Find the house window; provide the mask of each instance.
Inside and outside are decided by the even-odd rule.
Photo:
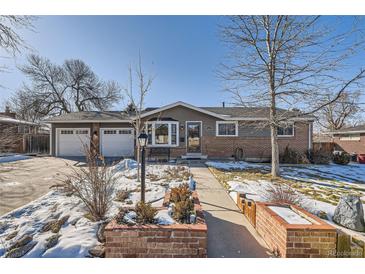
[[[171,143],[172,145],[176,145],[177,143],[177,124],[171,124]]]
[[[238,136],[238,123],[236,122],[216,121],[216,136]]]
[[[166,123],[160,124],[156,123],[155,126],[155,139],[154,137],[155,144],[168,144],[169,142],[169,124],[164,124]]]
[[[147,130],[148,140],[147,144],[150,145],[152,145],[152,124],[147,124]]]
[[[61,130],[61,134],[64,135],[73,134],[73,130]]]
[[[287,125],[283,126],[277,128],[277,135],[280,137],[285,137],[294,136],[294,126],[292,123],[291,125]]]
[[[104,133],[106,135],[112,135],[117,134],[117,130],[104,130],[103,134]]]
[[[88,134],[88,130],[76,130],[76,134],[79,134],[77,135],[82,134]]]
[[[178,144],[178,122],[174,122],[170,121],[166,122],[162,121],[155,121],[153,122],[147,122],[148,145],[155,146],[177,146]]]
[[[132,130],[125,129],[123,130],[119,130],[119,134],[124,134],[128,135],[132,134]]]
[[[346,135],[342,135],[339,139],[342,141],[360,141],[360,134],[348,134]]]

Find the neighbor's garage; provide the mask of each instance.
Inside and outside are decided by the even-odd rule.
[[[86,128],[72,128],[68,129],[64,128],[57,129],[56,142],[57,147],[56,148],[56,156],[85,156],[85,146],[90,147],[90,129]]]
[[[100,128],[100,151],[103,156],[108,157],[134,157],[134,133],[132,128]]]

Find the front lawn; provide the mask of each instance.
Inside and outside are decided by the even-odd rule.
[[[205,163],[221,183],[226,187],[233,199],[236,199],[237,192],[247,193],[249,198],[259,201],[267,201],[270,195],[268,191],[274,184],[279,183],[293,190],[300,198],[302,207],[328,221],[332,223],[332,218],[336,206],[341,196],[347,194],[352,194],[360,196],[363,202],[363,207],[365,207],[365,165],[355,164],[350,164],[345,166],[333,164],[325,165],[281,165],[281,178],[273,181],[270,174],[271,165],[267,164],[261,164],[242,162],[222,162],[210,161]]]
[[[88,257],[90,249],[99,244],[98,230],[102,222],[94,222],[87,213],[86,208],[79,198],[57,190],[53,190],[42,197],[20,208],[0,217],[0,256],[9,256],[9,251],[14,250],[21,244],[23,249],[18,249],[17,253],[27,251],[24,257]],[[128,206],[133,206],[140,200],[140,183],[136,181],[137,173],[136,162],[132,160],[124,160],[110,168],[116,175],[118,179],[113,193],[114,198],[107,217],[110,219],[116,215],[121,207]],[[150,202],[155,206],[161,206],[166,190],[188,180],[189,172],[187,167],[168,165],[159,165],[147,165],[146,194],[146,202]],[[155,217],[157,223],[166,224],[166,214],[159,214]]]

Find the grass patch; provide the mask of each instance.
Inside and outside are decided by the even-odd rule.
[[[365,196],[365,189],[345,184],[336,180],[331,180],[325,179],[326,184],[333,184],[333,186],[319,186],[314,182],[308,182],[282,178],[273,179],[270,173],[259,169],[231,170],[223,170],[211,167],[209,169],[219,182],[229,191],[230,187],[227,182],[235,180],[236,181],[242,181],[242,183],[247,183],[242,180],[251,180],[253,181],[264,180],[275,183],[283,183],[309,198],[319,201],[325,202],[333,205],[337,205],[342,195],[350,195]],[[361,202],[365,204],[365,200]],[[319,175],[318,178],[322,178]]]

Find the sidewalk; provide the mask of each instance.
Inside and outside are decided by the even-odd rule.
[[[203,164],[191,165],[191,171],[197,184],[197,188],[200,201],[204,211],[208,228],[208,257],[215,258],[227,257],[228,258],[252,258],[269,257],[263,241],[258,235],[254,229],[240,211],[236,205],[223,187]]]

